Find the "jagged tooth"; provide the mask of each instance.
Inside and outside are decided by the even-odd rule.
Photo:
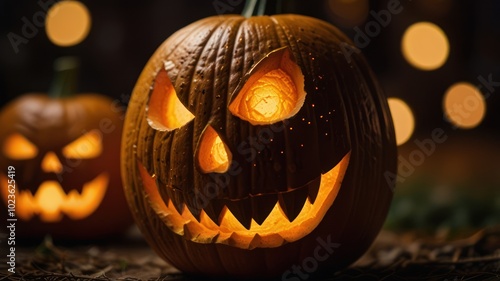
[[[314,204],[318,194],[321,182],[321,176],[316,179],[308,183],[308,194],[309,202],[312,204]]]
[[[220,217],[221,213],[224,208],[225,204],[218,199],[213,199],[209,201],[207,205],[204,209],[205,212],[215,224],[219,225]]]
[[[243,234],[243,235],[237,232],[232,232],[230,236],[225,240],[225,243],[230,246],[236,246],[240,247],[244,249],[249,249],[249,244],[252,240],[256,234],[250,234],[250,238],[248,234]]]
[[[307,198],[308,194],[308,187],[303,187],[291,191],[279,193],[278,200],[280,206],[290,222],[292,222],[298,215],[302,209]]]
[[[184,203],[184,198],[183,193],[181,190],[168,187],[167,188],[167,192],[169,197],[173,204],[175,208],[179,214],[182,214]]]
[[[248,247],[250,251],[251,250],[258,247],[262,242],[262,238],[261,237],[257,232],[251,241],[250,242]]]
[[[265,246],[278,247],[284,244],[285,242],[284,238],[280,235],[276,233],[267,235],[264,237],[261,236],[257,233],[250,242],[248,249],[251,250],[260,247]]]
[[[252,218],[252,203],[249,197],[244,199],[232,200],[224,200],[226,201],[226,205],[227,207],[236,218],[246,229],[250,229]]]
[[[269,215],[275,206],[278,199],[278,194],[276,193],[274,194],[268,194],[251,197],[252,205],[252,215],[254,219],[260,226],[264,221]]]
[[[219,239],[220,233],[220,232],[212,234],[203,232],[200,232],[200,227],[199,223],[191,220],[192,221],[190,221],[183,225],[183,238],[193,241],[195,240],[198,242],[203,244],[214,243]]]
[[[198,228],[197,223],[191,221],[183,225],[184,234],[183,237],[188,240],[192,240],[198,238],[200,235],[197,230]]]
[[[188,240],[190,240],[194,237],[193,236],[189,227],[186,223],[183,227],[183,233],[184,231],[183,237]]]
[[[220,232],[218,233],[214,236],[213,236],[211,241],[208,243],[216,243],[216,242],[218,239],[220,235]]]

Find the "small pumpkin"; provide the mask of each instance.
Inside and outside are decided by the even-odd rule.
[[[396,149],[394,131],[387,103],[368,65],[349,39],[328,23],[307,16],[283,15],[246,17],[230,15],[202,19],[176,32],[161,45],[146,65],[135,86],[127,112],[122,142],[122,172],[127,198],[136,221],[148,242],[157,253],[180,270],[194,274],[255,278],[279,275],[313,256],[320,240],[340,245],[317,264],[320,270],[338,269],[352,263],[367,249],[382,226],[392,197],[392,183],[386,181],[383,173],[396,171]],[[349,58],[344,55],[346,44],[353,51]]]
[[[16,234],[20,237],[42,237],[47,234],[66,239],[82,239],[97,238],[121,232],[132,223],[122,188],[119,169],[120,138],[123,124],[119,112],[113,111],[112,100],[101,95],[89,94],[68,95],[74,93],[73,87],[77,62],[71,58],[62,58],[56,62],[58,77],[50,96],[39,93],[26,94],[16,99],[4,107],[0,113],[0,179],[1,195],[5,204],[15,203],[15,214],[18,219]],[[9,165],[14,168],[14,186],[8,186],[7,172]]]

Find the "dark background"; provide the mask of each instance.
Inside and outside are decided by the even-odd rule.
[[[52,62],[58,57],[65,55],[76,55],[82,59],[79,88],[80,92],[96,92],[117,98],[130,94],[137,78],[145,64],[156,48],[172,33],[198,19],[215,15],[222,9],[227,13],[241,13],[244,0],[217,0],[227,6],[218,5],[214,0],[164,1],[82,1],[91,12],[92,24],[89,36],[81,44],[71,47],[58,47],[49,41],[43,28],[27,43],[19,46],[19,52],[15,53],[7,37],[10,31],[22,36],[23,16],[31,21],[33,14],[41,10],[38,1],[0,0],[0,106],[26,92],[47,92],[52,78]],[[400,97],[410,105],[416,117],[416,133],[426,134],[435,127],[448,125],[442,118],[442,97],[449,86],[457,81],[468,81],[474,85],[478,84],[477,76],[493,75],[493,81],[500,81],[500,1],[401,0],[402,12],[393,16],[389,25],[383,28],[378,36],[373,37],[367,47],[362,49],[378,76],[388,96]],[[441,27],[447,35],[450,43],[450,55],[445,65],[435,71],[421,71],[410,66],[403,58],[400,49],[400,40],[405,29],[411,24],[420,21],[431,21]],[[285,0],[285,12],[304,14],[323,19],[337,25],[353,39],[355,33],[352,25],[345,25],[329,7],[328,1],[313,1]],[[497,134],[499,130],[498,114],[500,107],[498,89],[487,101],[487,114],[482,124],[474,132],[485,132],[489,134]],[[369,1],[369,10],[377,12],[387,7],[388,1]],[[355,25],[362,29],[373,17],[369,14],[365,21]],[[233,7],[229,4],[241,3]]]

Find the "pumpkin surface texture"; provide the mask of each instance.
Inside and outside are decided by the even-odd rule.
[[[229,15],[202,19],[180,30],[168,38],[151,57],[138,80],[128,107],[122,141],[122,173],[127,199],[137,223],[151,247],[162,257],[184,272],[214,276],[249,277],[258,278],[286,275],[292,267],[317,256],[315,263],[320,271],[342,268],[356,260],[369,246],[383,224],[392,196],[393,185],[384,178],[384,173],[396,171],[396,147],[392,121],[386,101],[368,65],[348,38],[328,23],[307,16],[287,15],[245,17]]]

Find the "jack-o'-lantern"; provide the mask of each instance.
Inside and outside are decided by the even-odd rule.
[[[385,180],[383,173],[396,170],[396,148],[392,122],[386,101],[368,65],[351,42],[336,28],[320,20],[297,15],[256,16],[248,18],[230,15],[206,18],[181,29],[162,44],[146,65],[134,89],[127,113],[122,141],[122,173],[127,199],[137,223],[149,243],[158,254],[181,270],[193,274],[240,277],[266,277],[279,275],[315,255],[320,240],[339,246],[335,250],[327,249],[316,262],[320,270],[341,268],[351,263],[365,251],[378,232],[385,218],[392,196],[393,185]]]
[[[36,93],[21,96],[4,107],[0,114],[0,179],[1,196],[4,204],[14,206],[15,215],[18,220],[16,227],[16,234],[21,237],[42,237],[47,234],[66,239],[83,238],[97,238],[122,232],[131,224],[131,218],[122,189],[119,168],[120,139],[123,123],[120,115],[109,98],[95,94],[83,94],[61,97],[73,93],[72,86],[75,74],[76,61],[70,58],[63,58],[56,63],[59,68],[58,79],[50,96]],[[14,178],[14,183],[8,185],[9,175]],[[14,173],[7,174],[9,165]]]

